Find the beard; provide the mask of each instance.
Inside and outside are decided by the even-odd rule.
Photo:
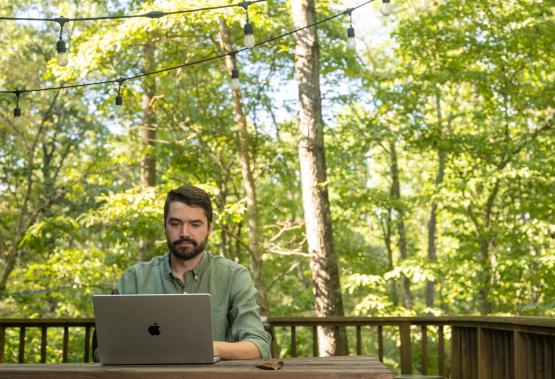
[[[199,242],[190,238],[182,237],[179,239],[172,242],[167,238],[167,242],[169,249],[173,256],[181,260],[187,261],[192,259],[196,257],[202,253],[206,247],[208,239],[208,235],[203,241]],[[192,247],[181,247],[177,245],[184,242],[188,242],[191,243]]]

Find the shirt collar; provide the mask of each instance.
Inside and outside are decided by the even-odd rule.
[[[193,274],[194,277],[199,277],[205,271],[209,264],[209,262],[212,257],[208,252],[204,251],[202,254],[202,258],[200,262],[198,263],[196,267],[191,270]],[[166,268],[168,274],[172,276],[174,276],[173,271],[171,267],[171,251],[168,255],[167,263]]]
[[[193,276],[196,278],[200,277],[204,272],[208,266],[211,257],[209,253],[205,251],[204,250],[201,261],[198,264],[192,271],[193,272]]]

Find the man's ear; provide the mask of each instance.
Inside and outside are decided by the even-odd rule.
[[[209,222],[208,229],[208,235],[210,235],[213,229],[212,226],[214,224],[210,223]]]

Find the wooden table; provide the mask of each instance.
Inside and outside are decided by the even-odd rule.
[[[212,365],[139,365],[105,366],[93,363],[73,364],[0,364],[0,379],[91,379],[95,378],[102,379],[193,379],[244,379],[254,378],[321,379],[393,379],[393,374],[380,362],[374,358],[366,356],[353,356],[351,357],[297,358],[281,359],[284,363],[282,370],[262,370],[255,366],[266,361],[221,361]],[[280,359],[274,359],[270,362],[278,362]]]

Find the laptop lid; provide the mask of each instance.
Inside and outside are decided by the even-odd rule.
[[[93,303],[100,360],[101,364],[163,364],[214,363],[211,308],[211,298],[209,294],[142,294],[138,295],[93,295]]]

